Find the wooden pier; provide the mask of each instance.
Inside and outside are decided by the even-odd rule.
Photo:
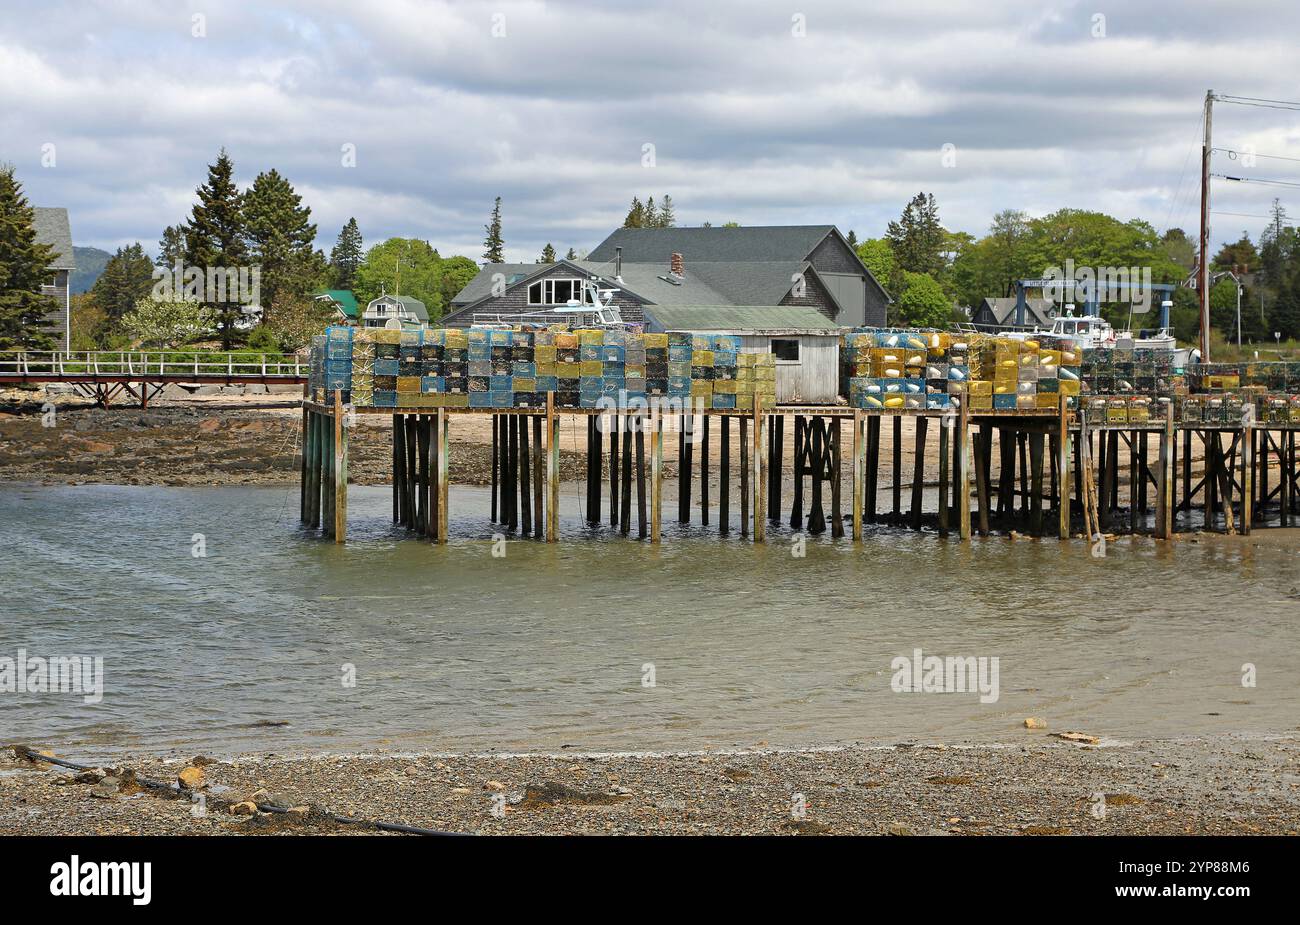
[[[1292,526],[1300,512],[1295,439],[1300,423],[1088,423],[1066,407],[1023,411],[915,410],[868,411],[843,407],[790,406],[748,411],[698,410],[674,413],[555,408],[551,394],[544,409],[345,408],[336,392],[331,403],[303,402],[300,520],[340,544],[346,540],[348,415],[381,415],[393,420],[393,522],[438,545],[448,542],[450,434],[453,420],[469,415],[492,416],[490,522],[503,533],[558,543],[560,498],[560,417],[587,418],[584,522],[654,544],[662,542],[666,439],[676,445],[677,523],[699,525],[761,544],[771,525],[797,533],[861,540],[869,524],[935,532],[960,539],[1008,532],[1064,538],[1146,533],[1163,540],[1188,529],[1244,533],[1263,526]],[[911,466],[903,460],[903,419],[913,420]],[[881,432],[886,425],[893,435],[886,454]]]

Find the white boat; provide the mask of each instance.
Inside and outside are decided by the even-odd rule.
[[[1199,359],[1199,351],[1177,348],[1176,340],[1166,328],[1153,335],[1144,337],[1136,336],[1130,331],[1116,332],[1110,323],[1098,316],[1066,316],[1055,318],[1050,328],[1030,331],[1009,332],[1006,336],[1022,339],[1030,338],[1040,334],[1068,337],[1084,349],[1111,348],[1117,347],[1124,348],[1166,350],[1174,352],[1174,366],[1184,366]]]

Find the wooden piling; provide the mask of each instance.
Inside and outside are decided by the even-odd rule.
[[[701,507],[700,522],[702,526],[707,526],[709,522],[709,487],[710,449],[710,417],[706,414],[701,416],[702,420],[702,432],[700,462],[700,503]]]
[[[334,464],[333,468],[334,482],[334,539],[336,543],[344,543],[346,536],[348,445],[341,394],[340,390],[334,390]]]
[[[683,525],[690,522],[690,495],[692,468],[691,438],[693,434],[687,431],[693,431],[694,415],[684,415],[680,418],[678,475],[679,479],[678,500],[678,522]]]
[[[922,522],[922,504],[925,478],[926,441],[928,426],[928,417],[920,416],[914,419],[915,429],[915,440],[914,461],[910,505],[910,525],[913,530],[920,530]]]
[[[951,414],[946,414],[940,419],[939,426],[937,519],[939,535],[946,538],[949,534],[950,513],[949,502],[950,452],[951,432],[953,428],[953,419]]]
[[[901,454],[902,432],[902,417],[895,415],[892,419],[892,465],[891,469],[892,485],[892,516],[891,523],[898,524],[901,514],[901,492],[902,470]]]
[[[1034,536],[1039,537],[1043,536],[1043,471],[1045,435],[1041,431],[1027,434],[1030,474],[1030,527]]]
[[[499,460],[498,449],[499,415],[491,414],[491,465],[490,522],[496,523],[498,511],[498,468]],[[550,400],[548,392],[548,404]]]
[[[971,487],[971,453],[969,448],[968,411],[965,395],[960,405],[954,445],[960,461],[959,470],[958,508],[959,516],[959,538],[964,541],[970,540],[971,534],[970,499]]]
[[[829,433],[831,462],[831,525],[833,538],[842,538],[845,532],[842,508],[842,445],[841,418],[835,417],[830,420],[830,429]]]
[[[1158,477],[1156,489],[1155,537],[1167,540],[1172,537],[1172,503],[1175,497],[1173,480],[1175,468],[1173,462],[1175,431],[1172,411],[1170,410],[1166,415],[1158,446]]]
[[[645,472],[645,429],[648,419],[642,414],[637,417],[634,429],[635,433],[635,468],[637,507],[638,539],[645,539],[648,532]]]
[[[513,416],[516,423],[518,434],[518,498],[520,518],[520,536],[527,537],[532,533],[533,511],[531,500],[531,458],[528,421],[526,416],[518,414]]]
[[[609,415],[610,426],[609,441],[610,446],[609,461],[609,502],[610,506],[609,523],[610,527],[617,527],[620,522],[619,464],[622,417],[618,411],[612,411]]]
[[[437,513],[437,543],[442,544],[448,543],[449,497],[450,445],[449,425],[450,418],[445,409],[438,409],[436,417],[437,457],[437,478],[438,486],[436,507]]]
[[[545,496],[544,449],[542,439],[542,415],[529,415],[525,420],[532,423],[532,452],[531,471],[533,478],[533,511],[534,537],[540,539],[544,538],[545,530]]]
[[[1058,474],[1056,492],[1058,523],[1058,539],[1068,540],[1070,536],[1070,475],[1071,439],[1068,423],[1069,419],[1068,396],[1062,394],[1059,399],[1058,416],[1058,430],[1056,446],[1058,457],[1056,466]]]
[[[657,403],[651,410],[651,501],[650,506],[651,542],[656,545],[660,543],[661,537],[663,482],[663,418]]]
[[[742,415],[739,419],[739,484],[740,506],[740,533],[742,537],[749,537],[749,519],[750,503],[749,486],[750,482],[748,433],[749,429],[749,418]]]
[[[730,484],[730,415],[722,415],[720,429],[720,475],[719,498],[719,535],[725,535],[729,534],[730,520],[729,508]]]
[[[852,540],[859,543],[862,538],[864,481],[866,458],[865,436],[863,432],[864,424],[863,411],[855,407],[853,414],[853,435],[852,439],[853,453],[852,510]]]
[[[548,391],[546,401],[546,450],[547,462],[546,543],[557,543],[559,539],[560,467],[560,419],[555,410],[554,392]]]
[[[766,433],[763,424],[761,395],[755,395],[753,417],[753,463],[754,467],[753,478],[754,501],[753,518],[753,540],[756,544],[765,542],[766,530],[766,521],[764,516],[767,508],[766,487],[764,480],[764,456],[767,451]]]
[[[619,524],[620,533],[625,537],[630,534],[631,506],[632,457],[632,430],[636,422],[636,418],[623,413],[621,428],[623,432],[622,445],[621,494],[621,512]]]

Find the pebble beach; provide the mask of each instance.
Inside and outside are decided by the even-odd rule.
[[[973,745],[900,744],[790,751],[766,749],[681,754],[421,755],[354,755],[139,758],[86,773],[15,758],[9,748],[0,760],[0,835],[163,835],[376,834],[373,826],[333,822],[335,815],[478,835],[949,835],[953,836],[1178,835],[1282,835],[1300,832],[1300,738],[1154,741],[1089,745],[1036,736],[1031,744]],[[139,776],[173,784],[166,792],[138,786]],[[289,812],[255,810],[253,803]]]

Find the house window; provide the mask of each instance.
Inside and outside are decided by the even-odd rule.
[[[778,363],[800,363],[800,343],[798,339],[775,339],[770,340],[770,349]]]
[[[584,297],[584,288],[582,280],[567,278],[551,278],[532,283],[528,289],[528,305],[563,305],[571,301],[587,301]]]
[[[377,316],[383,316],[387,315],[387,304],[379,304],[374,307],[374,314]]]

